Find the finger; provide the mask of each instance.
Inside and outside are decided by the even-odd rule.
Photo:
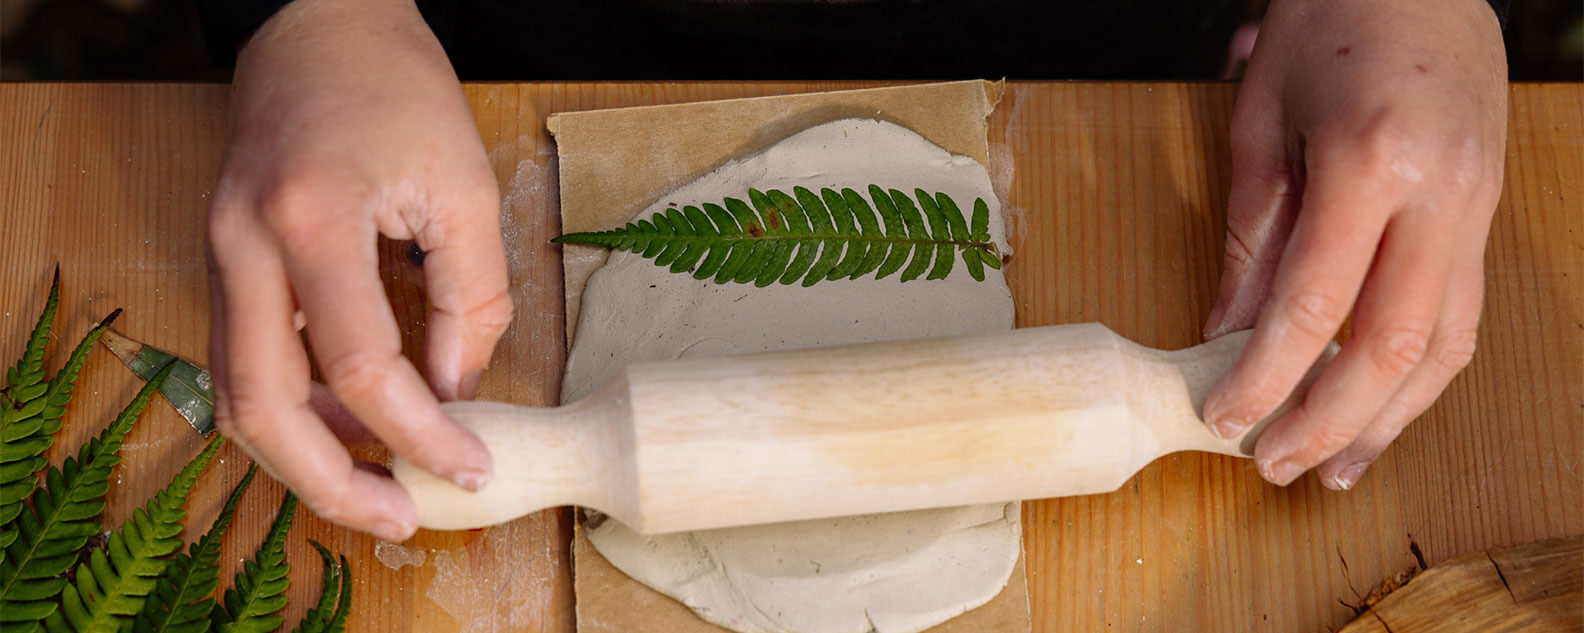
[[[210,324],[208,356],[208,369],[211,380],[211,387],[215,397],[214,412],[217,419],[230,419],[228,391],[227,357],[225,344],[228,331],[225,306],[226,298],[225,286],[214,250],[212,240],[206,239],[205,250],[210,296]]]
[[[329,386],[314,381],[310,386],[308,405],[315,415],[325,422],[326,426],[342,444],[350,446],[362,445],[373,441],[374,437],[335,397]]]
[[[1473,357],[1483,296],[1483,250],[1485,230],[1480,230],[1473,247],[1454,263],[1439,319],[1424,362],[1412,373],[1399,391],[1376,418],[1345,448],[1322,464],[1317,471],[1323,484],[1334,490],[1351,490],[1367,469],[1414,419],[1424,413]]]
[[[1302,406],[1277,420],[1261,435],[1255,453],[1256,465],[1268,481],[1285,486],[1304,472],[1331,457],[1353,441],[1368,423],[1376,419],[1425,357],[1441,310],[1450,268],[1453,232],[1443,228],[1448,214],[1441,209],[1417,208],[1397,215],[1383,237],[1378,260],[1360,296],[1351,339],[1311,387]]]
[[[1338,330],[1358,294],[1394,205],[1396,191],[1387,191],[1378,177],[1335,160],[1328,169],[1312,169],[1304,194],[1303,209],[1286,246],[1274,285],[1276,289],[1239,360],[1206,399],[1204,414],[1213,431],[1223,437],[1233,437],[1274,410],[1284,400]]]
[[[285,283],[285,271],[277,255],[247,227],[238,232],[228,230],[223,226],[212,233],[211,241],[216,279],[216,351],[217,426],[259,462],[262,467],[294,489],[309,508],[330,521],[375,533],[389,540],[405,540],[416,528],[416,510],[408,496],[392,481],[357,472],[349,455],[307,407],[309,381],[306,358],[296,332],[290,328],[291,295]]]
[[[478,208],[458,210],[428,223],[416,236],[425,253],[423,263],[431,309],[427,326],[426,360],[429,370],[429,382],[442,400],[469,399],[475,395],[481,372],[486,365],[498,340],[511,321],[513,308],[508,286],[505,255],[495,207],[480,204]]]
[[[1204,336],[1208,339],[1251,327],[1269,296],[1279,260],[1296,218],[1303,186],[1302,149],[1281,114],[1280,103],[1262,91],[1240,93],[1232,125],[1233,174],[1228,204],[1224,254],[1218,296],[1205,325]]]
[[[307,218],[300,216],[286,220],[295,226],[314,230],[282,231],[287,273],[309,323],[308,334],[329,386],[342,404],[391,450],[424,469],[469,490],[477,490],[489,478],[489,453],[478,439],[443,415],[435,398],[414,367],[401,353],[399,332],[376,272],[375,238],[372,227],[339,225],[341,218]],[[302,208],[288,213],[305,213]]]

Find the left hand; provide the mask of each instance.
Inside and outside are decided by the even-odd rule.
[[[1502,183],[1506,128],[1506,64],[1499,23],[1482,0],[1276,0],[1268,12],[1236,102],[1231,134],[1234,165],[1220,296],[1206,326],[1207,339],[1252,326],[1256,329],[1240,360],[1206,400],[1204,415],[1219,435],[1232,436],[1275,410],[1352,312],[1352,337],[1312,387],[1301,405],[1269,425],[1258,441],[1255,458],[1261,475],[1282,486],[1314,467],[1328,488],[1348,489],[1412,420],[1425,410],[1473,356],[1482,296],[1484,247]]]

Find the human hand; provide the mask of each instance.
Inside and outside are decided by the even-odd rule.
[[[1481,0],[1334,0],[1276,0],[1269,9],[1239,94],[1232,122],[1233,179],[1220,296],[1206,326],[1207,339],[1252,326],[1256,329],[1242,357],[1207,399],[1203,414],[1220,436],[1231,436],[1266,416],[1285,398],[1352,311],[1352,337],[1311,388],[1303,404],[1273,422],[1260,436],[1254,458],[1265,479],[1284,486],[1315,466],[1325,486],[1347,490],[1412,420],[1425,410],[1473,356],[1483,288],[1483,249],[1502,184],[1506,126],[1506,64],[1498,20]]]
[[[316,358],[335,398],[394,453],[469,490],[483,486],[492,471],[488,449],[440,411],[437,399],[469,398],[512,311],[498,221],[499,191],[461,88],[441,48],[411,3],[399,0],[296,0],[265,23],[240,53],[231,102],[229,142],[209,215],[209,255],[214,313],[211,348],[218,426],[322,517],[397,542],[416,530],[416,510],[406,492],[376,468],[355,462],[324,422],[341,416],[318,406],[328,399],[312,395],[308,356],[293,321],[298,307]],[[425,354],[429,385],[402,355],[399,331],[377,272],[377,235],[415,240],[426,253],[424,267],[430,307]]]

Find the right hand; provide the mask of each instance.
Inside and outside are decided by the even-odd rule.
[[[213,319],[210,361],[214,378],[217,425],[323,518],[395,541],[406,540],[417,529],[414,502],[389,477],[353,460],[324,422],[341,414],[312,406],[309,359],[292,321],[300,308],[319,368],[344,409],[398,455],[471,491],[484,485],[491,473],[490,453],[481,442],[444,415],[437,401],[471,397],[495,344],[510,321],[512,308],[499,225],[499,190],[464,96],[443,50],[407,0],[296,0],[265,23],[240,52],[233,88],[228,144],[208,220]],[[426,253],[424,265],[430,307],[425,354],[429,385],[402,355],[399,330],[378,278],[377,235],[415,240]]]

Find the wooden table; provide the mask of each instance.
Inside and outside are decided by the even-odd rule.
[[[1352,493],[1324,491],[1311,476],[1284,490],[1262,483],[1249,462],[1193,453],[1162,458],[1113,494],[1028,503],[1025,507],[1027,574],[1036,631],[1323,630],[1349,622],[1358,595],[1415,563],[1415,548],[1430,565],[1474,550],[1584,532],[1584,85],[1519,85],[1512,88],[1506,186],[1488,248],[1487,302],[1478,356],[1433,409],[1406,432]],[[1144,344],[1167,348],[1193,344],[1216,289],[1229,171],[1226,131],[1236,89],[1229,84],[1013,83],[991,122],[992,163],[1015,219],[1010,275],[1021,327],[1097,320]],[[121,331],[196,360],[206,358],[208,317],[202,218],[214,185],[223,140],[227,87],[220,85],[0,84],[0,277],[0,360],[11,363],[41,305],[52,265],[62,264],[63,297],[55,364],[95,318],[120,305]],[[395,569],[379,560],[374,540],[304,516],[292,534],[290,558],[297,570],[287,621],[294,623],[317,592],[317,561],[305,541],[314,538],[350,556],[356,579],[353,631],[408,631],[571,631],[573,619],[567,555],[568,514],[545,512],[490,533],[424,534],[393,554],[424,554],[423,564]],[[507,233],[518,312],[483,386],[486,397],[539,405],[555,402],[563,359],[560,259],[546,241],[557,229],[556,153],[542,122],[552,112],[860,87],[863,83],[704,83],[700,84],[485,84],[466,87],[512,219]],[[105,519],[115,525],[167,480],[199,444],[170,409],[159,406],[130,435]],[[100,428],[131,395],[136,383],[114,358],[100,351],[91,359],[53,459]],[[420,349],[424,308],[421,273],[390,243],[383,271],[410,349]],[[225,579],[259,542],[282,489],[271,480],[251,491],[227,546]],[[245,457],[231,446],[201,482],[190,520],[206,526],[221,494],[245,470]]]

